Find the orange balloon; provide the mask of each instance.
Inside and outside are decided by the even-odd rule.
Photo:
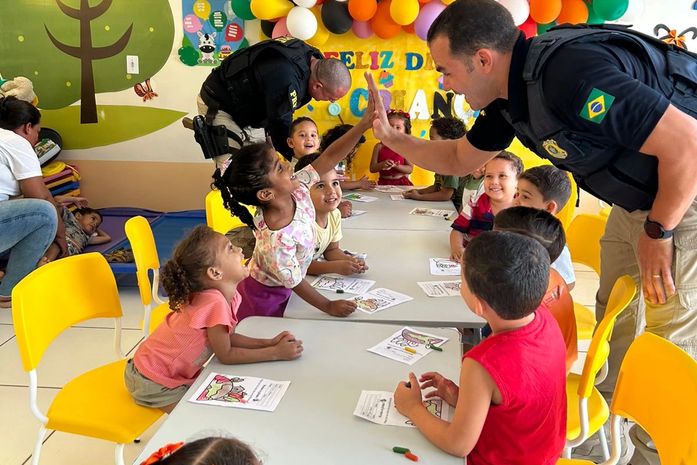
[[[371,19],[375,14],[377,10],[378,5],[376,0],[349,0],[348,5],[348,11],[352,18],[358,21],[367,21]]]
[[[383,39],[389,39],[397,35],[402,29],[403,27],[393,21],[390,12],[390,5],[393,0],[382,0],[378,5],[377,12],[369,22],[374,33],[379,37]]]
[[[425,4],[430,2],[432,0],[418,0],[420,4]]]
[[[562,4],[561,0],[530,0],[530,16],[539,24],[548,24],[555,20],[559,15],[562,8]]]
[[[401,27],[406,32],[410,34],[415,34],[414,23],[409,24]]]
[[[556,19],[556,24],[571,23],[569,24],[585,23],[588,19],[589,12],[586,3],[582,0],[562,0],[562,7],[561,11]]]

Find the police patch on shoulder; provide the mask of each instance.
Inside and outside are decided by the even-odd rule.
[[[291,88],[289,91],[289,99],[291,106],[291,107],[294,111],[296,109],[298,104],[298,100],[297,93],[295,89]]]
[[[553,157],[559,159],[565,159],[568,155],[567,151],[561,148],[558,144],[554,139],[548,139],[543,142],[543,147],[548,154]]]
[[[583,118],[587,120],[598,124],[601,123],[615,100],[615,97],[596,88],[593,88],[590,93],[579,114]]]

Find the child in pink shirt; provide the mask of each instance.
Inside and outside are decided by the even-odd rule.
[[[242,263],[244,257],[239,248],[232,245],[226,237],[201,224],[197,227],[177,246],[172,259],[166,263],[162,272],[162,283],[169,296],[169,305],[173,311],[138,348],[133,359],[128,361],[125,373],[125,384],[138,405],[159,408],[169,413],[183,396],[199,374],[204,363],[214,354],[221,363],[230,364],[275,360],[291,360],[300,356],[303,350],[302,343],[286,330],[272,339],[257,339],[234,333],[237,320],[236,315],[241,299],[236,287],[249,273]]]

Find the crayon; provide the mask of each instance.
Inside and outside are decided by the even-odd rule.
[[[417,351],[410,347],[404,347],[404,350],[409,353],[414,354],[418,353],[417,352]]]
[[[419,457],[415,455],[410,452],[408,452],[404,454],[406,458],[407,458],[412,461],[417,462],[419,459]]]
[[[394,446],[392,449],[393,452],[401,454],[405,454],[410,452],[411,451],[407,448],[398,446]]]

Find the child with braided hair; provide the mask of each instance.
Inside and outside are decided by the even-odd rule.
[[[299,357],[303,350],[302,343],[286,330],[271,339],[257,339],[234,333],[238,319],[236,313],[242,299],[237,290],[238,284],[249,275],[242,263],[244,257],[239,248],[232,245],[227,238],[204,225],[199,225],[176,248],[172,258],[165,265],[161,274],[163,286],[169,297],[169,306],[173,311],[138,348],[133,358],[127,362],[124,376],[126,386],[138,405],[157,408],[169,413],[183,396],[199,374],[203,365],[213,354],[224,364],[248,363],[275,360],[291,360]]]
[[[330,315],[344,317],[355,311],[355,303],[345,300],[330,300],[320,294],[304,279],[313,257],[315,246],[315,212],[310,196],[309,187],[318,181],[320,175],[329,171],[350,152],[365,131],[370,128],[374,105],[371,99],[362,119],[344,135],[329,147],[310,165],[294,173],[289,163],[279,157],[269,144],[257,144],[246,146],[231,156],[228,166],[224,166],[214,172],[214,186],[220,190],[225,206],[255,232],[256,244],[249,266],[250,274],[238,287],[243,299],[238,314],[240,319],[253,315],[282,317],[292,290],[309,304]],[[254,218],[244,205],[250,205],[259,207]]]

